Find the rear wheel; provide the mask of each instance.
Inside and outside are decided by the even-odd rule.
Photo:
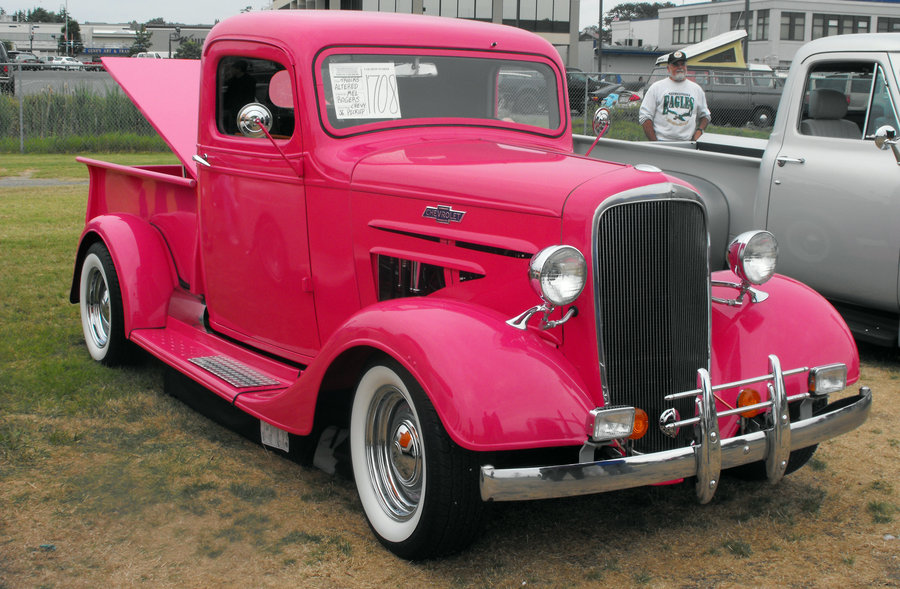
[[[371,365],[365,372],[358,385],[352,409],[350,434],[353,469],[359,496],[370,526],[383,545],[402,558],[419,559],[449,554],[465,548],[480,533],[483,508],[479,493],[477,464],[472,455],[455,444],[446,433],[431,402],[411,375],[395,361],[386,359],[381,363]]]
[[[90,246],[82,266],[79,287],[80,313],[86,345],[93,359],[109,366],[121,364],[127,361],[131,347],[125,336],[122,297],[117,274],[110,253],[103,243],[98,242]]]

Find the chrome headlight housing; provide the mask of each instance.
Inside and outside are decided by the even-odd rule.
[[[557,306],[562,306],[572,303],[581,293],[584,289],[587,277],[587,266],[583,254],[577,249],[571,246],[563,245],[558,245],[543,249],[532,257],[529,266],[529,280],[534,290],[545,301]]]
[[[727,251],[727,259],[732,272],[742,280],[753,284],[760,285],[766,282],[774,275],[777,259],[778,249],[777,242],[773,234],[767,231],[747,231],[735,237],[729,245]]]

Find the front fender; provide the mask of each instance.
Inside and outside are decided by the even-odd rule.
[[[582,380],[571,365],[555,347],[533,332],[515,329],[505,324],[506,317],[486,308],[457,301],[435,298],[389,300],[366,308],[354,315],[337,330],[297,383],[280,396],[281,408],[268,407],[267,417],[281,416],[293,422],[281,424],[290,431],[307,434],[311,429],[315,402],[329,366],[342,354],[360,348],[379,350],[400,362],[421,385],[431,400],[448,434],[459,446],[478,451],[518,449],[582,444],[586,439],[585,422],[589,411],[595,407]],[[252,412],[263,409],[254,407],[251,400],[238,399],[237,404]]]
[[[110,214],[95,217],[89,221],[81,237],[75,265],[70,297],[70,301],[76,304],[79,300],[79,284],[82,264],[88,248],[97,241],[102,241],[109,250],[115,266],[122,295],[125,333],[130,334],[133,329],[163,327],[166,323],[167,306],[177,280],[172,262],[164,241],[159,232],[142,219],[129,214]]]
[[[777,355],[784,370],[842,362],[848,366],[847,385],[859,380],[860,368],[857,348],[851,333],[843,319],[828,301],[806,285],[785,276],[777,275],[757,289],[770,295],[765,301],[752,304],[746,296],[741,306],[727,306],[720,303],[712,303],[712,385],[769,373],[768,355]],[[788,394],[798,394],[807,390],[806,373],[785,378],[785,384]],[[722,298],[734,298],[737,290],[713,286],[713,295]],[[720,421],[723,435],[737,426],[737,415]],[[735,282],[735,276],[728,271],[713,273],[713,280]],[[738,390],[721,392],[720,399],[732,407]]]

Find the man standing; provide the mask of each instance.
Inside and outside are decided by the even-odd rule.
[[[705,93],[699,85],[692,81],[686,79],[686,57],[683,51],[676,51],[669,54],[667,65],[669,77],[658,81],[651,85],[644,96],[638,118],[649,141],[695,141],[701,136],[709,122],[711,114],[706,101]]]

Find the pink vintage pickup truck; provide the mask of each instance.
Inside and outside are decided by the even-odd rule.
[[[122,364],[137,345],[161,360],[190,385],[192,406],[222,405],[250,420],[261,443],[290,455],[307,456],[328,429],[348,430],[352,470],[366,517],[379,541],[402,558],[424,558],[461,550],[476,538],[488,503],[579,495],[686,480],[702,503],[712,500],[724,469],[740,468],[774,482],[805,463],[819,443],[863,424],[872,403],[868,388],[827,401],[859,377],[858,352],[843,320],[822,297],[798,282],[774,274],[778,246],[769,232],[742,233],[727,248],[729,270],[711,271],[706,206],[692,187],[650,166],[607,163],[574,154],[563,64],[553,46],[529,33],[509,27],[453,19],[335,11],[280,11],[242,15],[217,24],[206,41],[202,61],[106,59],[105,65],[176,153],[181,165],[128,167],[86,159],[91,179],[85,226],[77,252],[71,300],[79,304],[87,348],[95,361]]]

